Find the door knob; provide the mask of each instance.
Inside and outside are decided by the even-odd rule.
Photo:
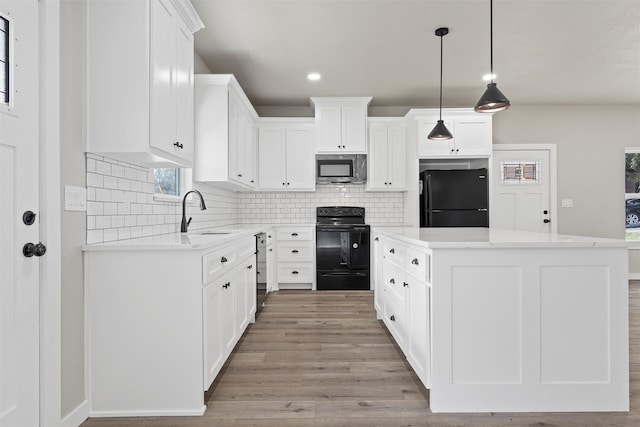
[[[22,217],[24,225],[33,225],[35,221],[36,217],[36,214],[32,211],[28,210],[23,213],[23,217]]]
[[[35,244],[31,243],[26,243],[23,247],[23,255],[26,257],[32,257],[34,256],[39,257],[43,256],[46,252],[46,247],[44,244],[40,243]]]

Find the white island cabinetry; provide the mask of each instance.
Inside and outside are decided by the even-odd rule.
[[[121,243],[85,246],[85,282],[87,346],[87,368],[90,406],[89,417],[128,416],[173,416],[202,415],[206,409],[203,390],[208,389],[247,326],[254,318],[256,305],[255,256],[255,235],[246,232],[236,237],[222,235],[213,236],[167,235],[146,239],[134,239]]]
[[[524,412],[629,411],[628,304],[628,259],[626,243],[618,240],[478,228],[430,229],[376,227],[373,231],[380,240],[373,259],[374,272],[382,265],[381,280],[375,283],[378,316],[383,320],[421,380],[430,390],[430,407],[433,412]]]

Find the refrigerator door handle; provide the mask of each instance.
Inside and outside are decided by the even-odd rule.
[[[426,205],[427,213],[427,224],[426,222],[427,227],[431,227],[433,223],[432,212],[431,208],[432,206],[432,196],[431,175],[427,173],[426,178],[426,185],[427,207]]]

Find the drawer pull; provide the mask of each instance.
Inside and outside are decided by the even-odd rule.
[[[298,233],[294,233],[296,232],[292,233],[291,232],[291,236],[298,236]]]
[[[396,316],[392,315],[390,316],[390,320],[395,322],[395,317]]]
[[[253,267],[253,265],[249,265],[248,264],[247,269],[252,269]]]
[[[224,288],[226,289],[230,287],[230,282],[228,282],[224,284],[223,287]]]
[[[393,278],[392,277],[389,281],[389,283],[394,284],[395,284],[395,279]]]
[[[297,271],[292,271],[292,274],[296,275],[300,273]]]
[[[379,241],[379,238],[377,237],[373,240],[375,241]]]
[[[224,256],[222,256],[221,259],[221,263],[225,263],[228,262],[228,259]]]
[[[294,249],[295,250],[290,251],[293,253],[299,253],[299,251]]]
[[[418,259],[416,258],[414,258],[411,262],[411,264],[415,265],[419,265]]]
[[[409,284],[407,282],[403,282],[403,286],[406,287],[408,287]]]
[[[388,251],[392,254],[395,254],[395,250],[396,249],[392,248]]]
[[[274,249],[270,248],[269,248],[268,252],[269,250],[270,252]]]

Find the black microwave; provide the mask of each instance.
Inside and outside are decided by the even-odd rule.
[[[316,157],[316,184],[362,184],[366,182],[367,169],[366,160],[366,154],[318,154]]]

